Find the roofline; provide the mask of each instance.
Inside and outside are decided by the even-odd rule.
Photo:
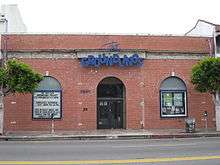
[[[150,34],[138,33],[139,34],[131,33],[2,33],[0,35],[5,36],[19,35],[28,36],[41,36],[39,35],[46,36],[48,35],[53,36],[69,36],[73,35],[71,36],[131,36],[136,37],[134,36],[145,37],[176,37],[193,38],[210,38],[212,37],[200,36],[193,36],[181,35],[167,34],[161,35],[163,34],[158,35],[154,34]]]
[[[218,24],[215,24],[205,20],[200,19],[197,21],[200,21],[214,26],[218,26]]]
[[[199,22],[203,22],[214,26],[220,26],[219,24],[215,24],[205,20],[199,19],[198,19],[196,23],[193,28],[192,28],[187,32],[183,35],[186,35],[191,32],[191,31],[195,29]]]
[[[10,32],[6,33],[2,33],[1,35],[90,35],[107,36],[184,36],[184,34],[165,34],[159,33],[160,34],[143,33],[106,33],[102,32],[104,33],[94,32],[84,32],[86,33],[78,32]]]

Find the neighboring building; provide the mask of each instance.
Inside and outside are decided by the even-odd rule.
[[[19,59],[29,64],[37,71],[46,76],[34,93],[25,95],[21,94],[12,95],[5,98],[5,117],[4,132],[23,131],[51,131],[52,118],[53,118],[55,131],[91,130],[100,129],[128,129],[185,128],[185,119],[193,116],[196,120],[196,128],[205,128],[204,111],[208,111],[208,128],[215,128],[215,113],[212,98],[209,94],[202,94],[194,90],[190,77],[192,66],[197,63],[200,59],[213,54],[213,47],[209,44],[214,42],[212,37],[168,36],[117,35],[104,35],[36,34],[12,34],[7,36],[8,50],[8,57]]]
[[[210,46],[214,46],[213,47],[215,54],[215,56],[220,57],[220,25],[216,24],[206,21],[202,20],[198,20],[195,26],[188,32],[184,35],[191,36],[205,37],[209,37],[213,38],[213,43],[210,43]]]
[[[14,33],[26,33],[27,31],[27,29],[24,23],[23,22],[22,18],[17,5],[16,4],[12,4],[10,5],[2,5],[0,11],[0,35],[2,34],[2,36],[0,36],[0,49],[2,49],[4,52],[4,49],[7,49],[7,41],[6,39],[4,43],[1,42],[1,37],[5,35],[3,34]],[[2,58],[2,52],[0,52],[0,58]]]
[[[198,20],[195,26],[186,33],[185,35],[190,36],[206,37],[213,37],[215,30],[216,24],[203,20]]]
[[[212,43],[210,41],[210,48],[211,46],[214,53],[213,53],[215,57],[220,57],[220,25],[218,24],[211,23],[207,21],[202,20],[198,20],[196,24],[190,31],[185,34],[188,36],[199,36],[208,37],[212,37],[213,40]],[[217,109],[216,110],[216,116],[219,115],[220,115],[220,111],[219,113]],[[216,121],[217,127],[217,131],[218,129],[218,124],[220,124],[220,122],[218,121]],[[218,120],[218,117],[216,117],[216,120]]]
[[[9,33],[23,33],[27,32],[27,29],[24,23],[23,22],[22,18],[17,5],[15,4],[11,4],[13,5],[3,5],[1,6],[0,15],[0,19],[4,19],[8,22],[0,21],[0,34]]]

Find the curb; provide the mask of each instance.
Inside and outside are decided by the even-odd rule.
[[[157,134],[151,135],[147,134],[137,135],[78,135],[60,136],[0,136],[0,141],[49,141],[68,140],[121,140],[140,139],[162,139],[181,138],[190,138],[209,137],[220,137],[220,133],[210,134],[206,133],[202,134],[196,134],[190,133],[192,134]]]

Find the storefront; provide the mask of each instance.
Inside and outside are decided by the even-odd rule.
[[[7,39],[8,58],[17,58],[31,65],[33,69],[45,75],[44,79],[34,93],[25,95],[21,94],[11,95],[5,99],[4,132],[17,131],[50,131],[52,120],[56,131],[94,130],[99,129],[144,129],[167,128],[184,128],[186,117],[195,117],[197,128],[205,128],[203,112],[208,111],[208,128],[215,128],[215,123],[214,108],[211,96],[207,94],[202,94],[195,91],[190,81],[190,75],[192,67],[199,60],[207,56],[212,55],[212,49],[210,45],[211,38],[176,36],[148,36],[126,35],[39,35],[22,34],[18,35],[9,35]]]

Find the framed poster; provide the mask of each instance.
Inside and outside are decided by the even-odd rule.
[[[183,117],[187,116],[186,98],[186,92],[184,91],[176,91],[172,90],[168,91],[168,90],[166,91],[162,91],[160,92],[161,104],[161,109],[160,107],[161,112],[160,113],[161,117]]]
[[[166,106],[172,106],[173,102],[172,98],[173,100],[172,93],[170,93],[166,92],[168,93],[163,93],[163,105]]]
[[[174,93],[174,106],[178,106],[182,107],[183,106],[183,102],[184,96],[183,98],[183,93]]]
[[[54,91],[48,90],[50,91],[35,91],[33,94],[33,104],[32,108],[33,112],[33,119],[60,119],[61,117],[61,107],[62,109],[61,102],[61,91]]]

